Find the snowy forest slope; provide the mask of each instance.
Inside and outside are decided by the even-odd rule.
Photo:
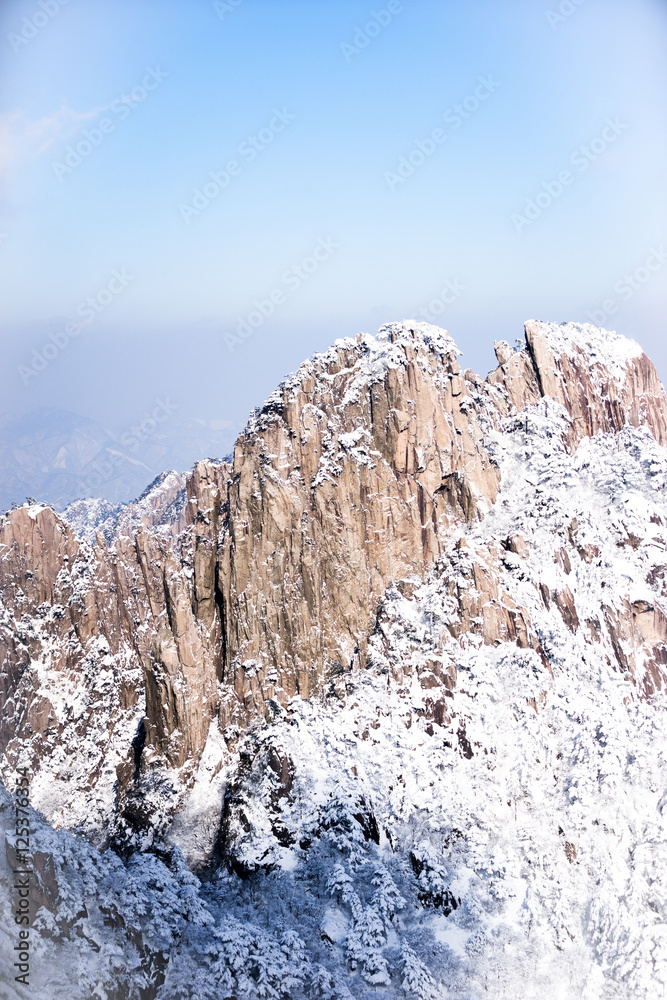
[[[137,788],[147,813],[156,815],[140,850],[124,841],[102,851],[63,826],[77,827],[81,801],[59,831],[36,812],[32,818],[35,849],[33,991],[50,999],[206,1000],[223,997],[413,998],[607,1000],[667,997],[667,719],[665,699],[667,568],[667,461],[654,385],[643,416],[630,400],[625,417],[596,428],[597,414],[580,406],[583,379],[566,375],[585,358],[590,378],[613,378],[620,399],[638,346],[592,327],[544,325],[540,332],[559,364],[537,362],[543,393],[520,374],[527,357],[498,348],[501,374],[485,384],[469,376],[470,414],[475,412],[498,482],[496,496],[449,520],[431,569],[392,580],[377,604],[363,662],[334,664],[310,697],[266,698],[266,712],[246,726],[212,720],[201,756],[185,768],[157,768]],[[6,847],[0,870],[0,951],[9,968],[15,933],[10,909],[13,807],[5,791],[0,804]],[[131,707],[114,741],[128,740],[141,703]],[[11,999],[23,995],[8,980],[2,987]],[[597,390],[603,400],[616,391],[601,381]],[[113,802],[90,805],[111,816]]]

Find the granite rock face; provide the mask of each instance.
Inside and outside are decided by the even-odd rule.
[[[161,477],[147,500],[142,517],[126,516],[109,544],[98,530],[94,544],[76,537],[70,525],[49,508],[37,504],[8,512],[0,528],[0,650],[2,654],[0,748],[8,772],[21,760],[35,773],[34,804],[59,821],[66,816],[93,834],[108,823],[138,772],[139,759],[146,767],[156,753],[171,767],[198,756],[218,705],[217,684],[221,675],[223,646],[216,600],[217,521],[226,466],[201,462],[193,471],[174,510],[174,482]],[[175,539],[172,521],[160,522],[160,507],[185,525]],[[79,801],[82,786],[92,795],[88,803]]]
[[[502,561],[529,559],[529,546],[519,533],[472,552],[462,536],[467,525],[482,523],[503,499],[494,442],[509,421],[522,422],[548,404],[562,413],[562,438],[571,454],[589,437],[645,427],[660,445],[667,443],[667,400],[654,367],[635,343],[586,325],[527,322],[523,350],[496,343],[499,366],[485,380],[460,368],[450,335],[425,323],[385,325],[376,337],[347,338],[303,364],[251,418],[229,462],[201,461],[188,477],[164,476],[112,523],[79,533],[46,506],[25,506],[7,513],[0,524],[0,747],[6,772],[27,756],[36,776],[35,803],[53,821],[82,828],[95,838],[120,816],[141,828],[154,774],[178,770],[185,785],[193,776],[215,719],[221,730],[245,726],[298,694],[307,699],[369,661],[369,639],[377,634],[384,595],[395,585],[418,586],[436,566],[452,565],[446,592],[456,611],[449,630],[458,641],[511,642],[549,657],[529,612],[502,589]],[[541,585],[538,600],[556,608],[573,634],[587,627],[591,642],[610,640],[621,670],[636,670],[637,648],[647,650],[653,667],[639,685],[645,698],[664,684],[666,620],[658,597],[601,612],[595,622],[580,622],[566,565],[594,562],[596,553],[577,542],[575,529],[567,546],[553,555],[561,577],[557,586]],[[435,663],[419,683],[434,686],[433,716],[444,717],[456,677],[455,667]],[[96,804],[89,824],[76,800],[82,787]]]
[[[512,405],[518,410],[547,396],[563,405],[573,421],[569,439],[573,449],[584,436],[620,431],[626,424],[636,427],[647,425],[660,445],[667,441],[667,412],[664,389],[653,364],[634,343],[618,336],[614,341],[590,325],[565,324],[561,325],[530,321],[525,324],[526,349],[508,356],[504,353],[498,354],[499,368],[490,374],[488,381],[503,386]]]
[[[253,418],[236,445],[226,530],[220,560],[226,631],[227,679],[236,695],[223,706],[224,721],[237,721],[262,711],[267,699],[285,700],[298,692],[305,697],[319,689],[331,671],[365,662],[365,643],[379,599],[391,581],[416,573],[422,578],[434,564],[455,522],[476,518],[495,501],[498,477],[484,445],[479,404],[458,364],[454,342],[435,328],[393,325],[382,329],[379,339],[348,340],[302,366]]]

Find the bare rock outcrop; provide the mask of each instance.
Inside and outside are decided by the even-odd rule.
[[[43,777],[34,786],[34,805],[54,816],[76,813],[84,830],[91,812],[80,799],[81,787],[96,789],[107,808],[98,813],[95,826],[110,822],[110,802],[123,803],[132,780],[138,774],[137,747],[143,748],[146,767],[155,755],[173,767],[198,756],[218,707],[224,648],[217,590],[218,519],[228,471],[224,463],[199,462],[187,484],[191,494],[175,515],[186,524],[175,542],[171,525],[124,522],[109,545],[99,532],[95,545],[77,539],[71,527],[47,506],[28,505],[9,512],[0,523],[0,747],[4,773],[10,774],[19,760]],[[144,497],[147,509],[160,511],[161,499]],[[157,484],[165,500],[164,482]]]
[[[252,417],[237,442],[232,463],[200,461],[188,477],[166,474],[103,531],[78,537],[67,522],[43,505],[28,505],[9,512],[0,522],[0,747],[7,770],[25,753],[44,775],[35,804],[51,815],[72,816],[70,789],[86,786],[120,814],[143,795],[142,777],[158,765],[192,774],[213,723],[243,726],[296,694],[307,697],[369,662],[368,642],[391,586],[418,587],[444,558],[452,562],[446,597],[452,602],[451,636],[460,642],[511,643],[546,657],[526,608],[518,606],[502,585],[503,561],[529,559],[529,546],[519,534],[480,549],[451,541],[484,519],[498,499],[500,479],[492,440],[507,422],[548,397],[563,407],[566,446],[572,453],[584,437],[620,431],[624,426],[646,427],[660,445],[667,443],[667,400],[653,365],[634,343],[586,325],[526,323],[524,350],[497,342],[498,368],[485,380],[460,368],[450,335],[428,324],[407,322],[383,326],[378,336],[343,340],[301,366]],[[650,658],[641,683],[647,697],[663,684],[665,620],[657,603],[599,616],[598,631],[610,635],[620,663],[636,664],[628,651],[634,642]],[[580,545],[573,527],[568,548],[554,558],[563,577],[557,588],[540,585],[534,599],[556,609],[573,635],[592,627],[578,612],[570,573],[576,559],[591,565],[600,549]],[[435,723],[441,724],[456,681],[456,667],[435,651],[417,670]]]
[[[495,500],[498,476],[483,442],[477,403],[457,361],[455,344],[445,334],[425,324],[394,324],[382,329],[379,337],[340,341],[332,350],[309,361],[273,395],[263,410],[256,414],[237,443],[229,492],[228,522],[219,562],[225,603],[227,679],[248,717],[261,710],[266,699],[312,694],[335,663],[364,662],[364,644],[379,598],[391,581],[416,573],[423,577],[436,560],[454,523],[477,517]],[[230,699],[223,707],[224,721],[236,720],[239,711]]]
[[[664,391],[655,367],[635,342],[585,324],[554,324],[529,321],[525,324],[526,348],[508,356],[502,349],[498,356],[499,367],[488,376],[488,383],[503,386],[510,404],[519,411],[547,396],[562,404],[572,420],[570,446],[574,449],[582,438],[602,432],[611,433],[619,431],[627,424],[636,427],[647,425],[658,442],[663,445],[667,442],[667,404]]]

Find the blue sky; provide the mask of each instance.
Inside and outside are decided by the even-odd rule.
[[[115,0],[43,0],[4,0],[0,13],[0,274],[3,413],[56,404],[121,428],[162,393],[178,400],[183,413],[242,424],[248,414],[300,360],[340,337],[425,311],[454,335],[467,364],[484,374],[493,366],[492,340],[519,338],[526,318],[589,319],[639,339],[667,379],[664,321],[667,284],[667,211],[665,197],[667,166],[667,5],[656,0],[390,0],[270,0]],[[227,186],[192,213],[193,198],[232,160]],[[66,324],[80,324],[92,295],[95,318],[63,343]],[[24,377],[36,353],[55,343],[40,373]],[[236,336],[240,321],[256,320],[264,312],[246,340]]]

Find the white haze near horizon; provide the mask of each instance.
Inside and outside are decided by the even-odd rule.
[[[372,5],[356,0],[330,5],[242,0],[220,16],[212,2],[67,3],[26,41],[15,41],[39,7],[30,0],[6,0],[0,12],[0,295],[0,418],[7,420],[50,407],[96,421],[120,437],[165,398],[177,405],[180,418],[232,438],[285,374],[339,337],[374,331],[384,322],[422,316],[448,329],[463,352],[462,363],[484,375],[494,365],[493,340],[521,338],[525,319],[592,321],[636,339],[667,378],[664,324],[667,266],[651,253],[666,246],[667,9],[655,0],[584,0],[559,20],[547,15],[560,5],[539,0],[456,2],[392,0],[393,14],[362,44]],[[78,305],[107,287],[114,272],[132,275],[90,324],[26,383],[25,368],[77,315]],[[226,188],[185,221],[182,206],[235,156],[241,166]],[[283,299],[248,339],[229,350],[224,339],[276,291]],[[114,127],[69,173],[53,166],[106,118]],[[176,423],[164,422],[164,461],[195,462],[202,440],[176,447]],[[286,272],[302,265],[322,239],[337,245],[303,281],[285,280]],[[275,134],[252,160],[239,147],[273,123]],[[397,182],[396,172],[421,144],[424,162]],[[544,208],[518,231],[516,217],[541,197]],[[153,90],[140,89],[150,67],[160,77]],[[456,125],[456,106],[467,99],[471,112]],[[454,297],[444,292],[447,280],[461,289]],[[126,117],[123,108],[133,91],[138,96]],[[571,179],[559,190],[558,176],[567,169]],[[435,144],[431,137],[439,127],[446,140]],[[583,170],[581,146],[592,151]]]

